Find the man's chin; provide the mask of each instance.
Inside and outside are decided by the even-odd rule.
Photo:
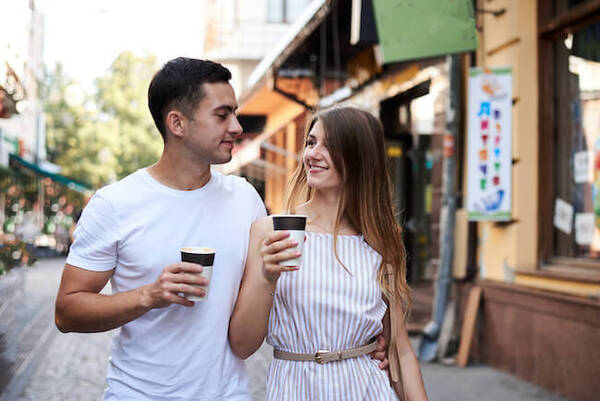
[[[231,161],[232,159],[232,155],[230,154],[226,155],[220,156],[219,157],[215,157],[211,163],[212,164],[216,165],[221,164],[225,164]]]

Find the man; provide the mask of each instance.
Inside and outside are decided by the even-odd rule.
[[[154,76],[148,91],[149,105],[154,121],[164,140],[164,150],[158,162],[98,191],[86,206],[74,234],[75,240],[67,259],[56,303],[56,325],[61,331],[96,332],[122,328],[113,339],[104,400],[249,400],[244,362],[232,354],[227,339],[227,329],[245,264],[249,229],[253,220],[266,214],[263,203],[253,187],[241,178],[211,172],[210,165],[230,161],[235,138],[243,131],[235,114],[237,105],[228,70],[214,62],[178,57],[169,62]],[[199,246],[214,248],[216,252],[209,296],[206,301],[194,303],[185,298],[184,294],[204,295],[204,289],[196,287],[207,283],[199,274],[202,266],[180,262],[180,247]],[[98,294],[110,279],[113,295]]]

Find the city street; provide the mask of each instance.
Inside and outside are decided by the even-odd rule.
[[[33,267],[15,270],[0,279],[0,373],[0,401],[76,401],[101,400],[111,333],[89,334],[62,334],[54,327],[53,316],[54,297],[59,283],[64,258],[43,259]],[[430,401],[504,401],[508,400],[523,401],[565,401],[567,400],[507,374],[483,366],[469,367],[464,369],[436,364],[421,364]],[[266,344],[247,361],[252,396],[255,401],[264,399],[266,373],[271,351]]]

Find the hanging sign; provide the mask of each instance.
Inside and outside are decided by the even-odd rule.
[[[472,1],[468,0],[453,0],[449,1],[431,0],[373,0],[375,19],[379,40],[383,54],[383,62],[388,63],[427,58],[450,54],[473,51],[477,49],[477,33]]]
[[[471,68],[468,91],[468,189],[467,204],[469,220],[475,220],[510,221],[512,215],[511,206],[511,181],[512,159],[511,141],[512,137],[512,71],[511,67],[486,69]]]

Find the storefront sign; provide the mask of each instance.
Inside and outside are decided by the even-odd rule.
[[[554,226],[566,234],[570,235],[572,231],[573,217],[574,208],[571,204],[559,198],[558,197],[555,201],[554,219],[553,220]]]
[[[468,95],[469,99],[468,110],[468,191],[467,204],[469,220],[478,220],[509,221],[512,215],[511,208],[512,199],[511,188],[512,154],[511,146],[512,132],[512,72],[511,67],[490,69],[472,68],[470,72]]]
[[[378,35],[383,54],[383,63],[397,62],[470,51],[477,49],[477,38],[472,4],[470,0],[441,1],[437,0],[373,0],[373,4]]]

